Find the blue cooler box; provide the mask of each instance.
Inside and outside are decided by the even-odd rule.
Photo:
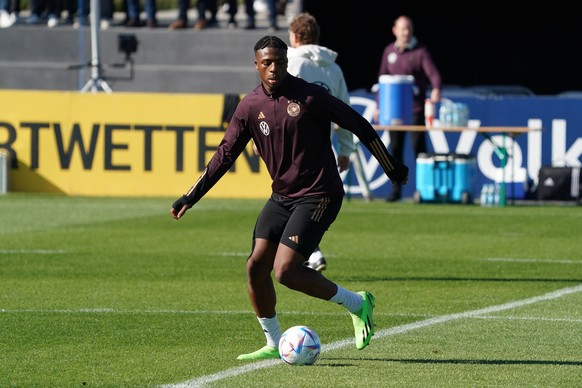
[[[410,75],[381,75],[379,78],[379,97],[378,101],[379,107],[379,125],[408,125],[412,124],[413,114],[413,103],[414,95],[413,91],[414,77]]]
[[[419,203],[424,202],[444,202],[468,204],[473,203],[473,198],[474,184],[476,169],[476,162],[473,156],[461,154],[433,154],[423,153],[418,156],[416,162],[416,189],[414,197],[415,202]]]

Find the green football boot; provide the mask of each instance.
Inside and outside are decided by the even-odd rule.
[[[264,347],[254,352],[246,354],[242,354],[237,357],[238,360],[259,360],[272,359],[276,359],[280,358],[278,348],[274,346],[264,346]]]
[[[360,309],[354,313],[351,314],[354,326],[356,345],[357,349],[361,350],[368,346],[374,333],[373,310],[375,306],[375,299],[373,295],[366,291],[358,292],[363,298],[363,303]]]

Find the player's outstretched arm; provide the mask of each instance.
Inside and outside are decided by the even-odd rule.
[[[186,212],[190,208],[199,201],[204,194],[208,191],[211,185],[205,185],[208,171],[207,167],[202,174],[198,179],[194,185],[189,189],[187,193],[183,195],[174,202],[170,211],[172,217],[177,220],[181,218]]]
[[[170,211],[172,217],[177,220],[181,218],[192,205],[188,205],[188,199],[186,195],[184,195],[174,202]]]
[[[379,137],[377,137],[365,145],[378,161],[386,174],[393,183],[401,184],[405,184],[408,182],[409,168],[392,157],[389,153]]]
[[[321,105],[328,109],[333,121],[338,127],[343,128],[351,132],[359,138],[361,143],[369,150],[379,163],[383,169],[385,173],[393,183],[404,184],[408,183],[408,174],[409,170],[407,166],[393,158],[380,138],[378,134],[370,122],[352,107],[341,100],[334,97],[332,95],[326,94],[323,98],[327,100],[326,103]]]
[[[221,178],[232,166],[238,157],[246,147],[251,138],[250,132],[245,130],[244,126],[238,121],[233,118],[231,121],[217,150],[198,179],[185,194],[176,200],[172,206],[170,213],[173,218],[177,220],[184,216],[187,210],[197,203]]]

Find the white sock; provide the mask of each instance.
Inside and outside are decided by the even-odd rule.
[[[334,302],[346,308],[350,313],[354,313],[360,309],[363,303],[363,299],[361,295],[351,291],[345,289],[338,285],[337,285],[337,293],[328,301]]]
[[[281,336],[281,330],[279,322],[276,313],[275,316],[271,318],[261,318],[257,317],[258,320],[262,328],[266,338],[267,342],[267,346],[273,346],[278,347],[279,340]]]
[[[322,252],[318,249],[316,249],[310,256],[308,260],[310,264],[311,263],[315,263],[316,262],[323,257],[323,256]]]

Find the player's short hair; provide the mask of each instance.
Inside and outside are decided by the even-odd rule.
[[[318,23],[314,16],[306,12],[303,12],[298,14],[293,18],[289,24],[289,30],[295,34],[298,43],[303,44],[318,44],[320,37],[320,28]]]
[[[255,44],[254,48],[254,52],[261,50],[268,47],[271,48],[277,48],[282,49],[286,51],[288,50],[288,46],[283,40],[276,36],[267,35],[262,38]]]

